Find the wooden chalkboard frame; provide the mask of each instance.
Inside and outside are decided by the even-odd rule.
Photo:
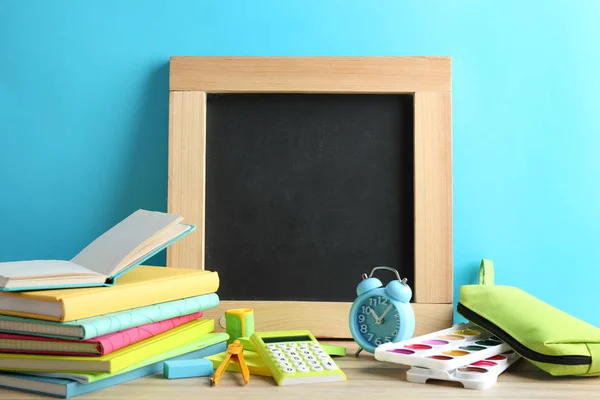
[[[451,108],[451,59],[447,57],[211,57],[171,57],[170,64],[168,211],[184,215],[187,222],[197,225],[197,232],[170,246],[167,252],[167,267],[204,269],[205,232],[204,227],[206,144],[206,119],[207,93],[361,93],[412,94],[414,98],[414,190],[415,288],[414,306],[417,323],[415,335],[451,326],[453,317],[452,213]],[[256,330],[308,329],[321,338],[350,338],[348,316],[351,302],[252,301],[222,301],[217,308],[206,312],[205,316],[222,321],[225,309],[251,306],[255,311]]]

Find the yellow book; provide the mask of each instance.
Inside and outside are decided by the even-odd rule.
[[[6,370],[17,371],[22,370],[36,372],[46,371],[75,373],[80,372],[98,372],[115,373],[148,359],[195,342],[202,336],[214,331],[214,319],[203,319],[190,322],[160,334],[101,357],[63,356],[17,354],[0,353],[0,370]]]
[[[139,266],[120,277],[113,286],[20,292],[0,292],[0,314],[63,322],[71,321],[185,298],[216,292],[219,286],[219,277],[217,272],[201,270],[147,266]]]

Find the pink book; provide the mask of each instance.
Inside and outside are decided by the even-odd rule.
[[[69,340],[12,334],[0,334],[0,353],[19,353],[32,354],[86,356],[102,356],[122,348],[141,341],[202,317],[202,311],[140,326],[82,341]]]

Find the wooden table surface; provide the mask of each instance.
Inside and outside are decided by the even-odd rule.
[[[362,352],[357,359],[353,354],[357,347],[353,341],[337,342],[323,342],[345,346],[348,351],[347,356],[334,358],[347,377],[346,382],[280,387],[270,378],[252,375],[247,386],[243,382],[239,373],[226,372],[216,387],[210,387],[209,378],[197,378],[170,380],[164,378],[159,374],[135,380],[87,394],[75,397],[82,400],[93,399],[109,400],[114,399],[175,400],[222,399],[226,400],[273,399],[360,399],[456,399],[479,398],[508,400],[525,399],[561,399],[570,398],[577,399],[600,398],[600,377],[553,377],[524,360],[519,360],[500,376],[495,386],[486,390],[467,390],[458,384],[447,382],[439,382],[423,384],[410,383],[405,380],[408,367],[376,361],[370,353]],[[51,397],[42,396],[4,389],[0,389],[0,399],[50,399]]]

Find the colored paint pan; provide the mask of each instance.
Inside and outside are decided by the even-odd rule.
[[[457,370],[464,373],[475,373],[479,374],[480,373],[484,373],[488,372],[488,370],[484,368],[478,367],[462,367]]]
[[[475,344],[479,345],[488,346],[496,346],[502,343],[503,342],[487,339],[489,340],[480,340],[475,342]]]
[[[428,350],[432,349],[432,347],[428,345],[422,344],[410,344],[403,347],[413,350],[420,350],[420,351],[424,350]]]
[[[429,358],[437,360],[449,360],[453,359],[453,357],[441,355],[434,355],[427,358]]]
[[[457,357],[464,356],[470,354],[468,351],[458,350],[447,350],[449,351],[445,351],[442,353],[450,356]]]
[[[466,339],[462,336],[458,335],[454,335],[450,334],[452,335],[445,335],[437,337],[437,339],[440,339],[446,341],[453,341],[462,340]]]
[[[464,367],[458,368],[456,372],[456,376],[460,378],[469,378],[475,375],[480,375],[485,374],[489,371],[485,368],[468,366],[469,367]]]
[[[421,343],[425,344],[434,346],[447,345],[449,342],[445,340],[433,339],[429,340],[426,340]]]
[[[482,367],[491,367],[497,365],[496,363],[491,361],[486,360],[482,360],[474,363],[470,364],[471,366]]]
[[[466,346],[462,346],[458,348],[460,349],[470,351],[480,351],[485,349],[487,347],[475,345],[468,345]]]
[[[480,332],[472,329],[466,329],[462,330],[458,330],[454,332],[453,333],[453,334],[465,336],[476,336],[480,335]]]
[[[415,352],[411,350],[407,349],[391,349],[386,351],[390,352],[394,352],[393,353],[409,355],[410,354],[414,354]]]

